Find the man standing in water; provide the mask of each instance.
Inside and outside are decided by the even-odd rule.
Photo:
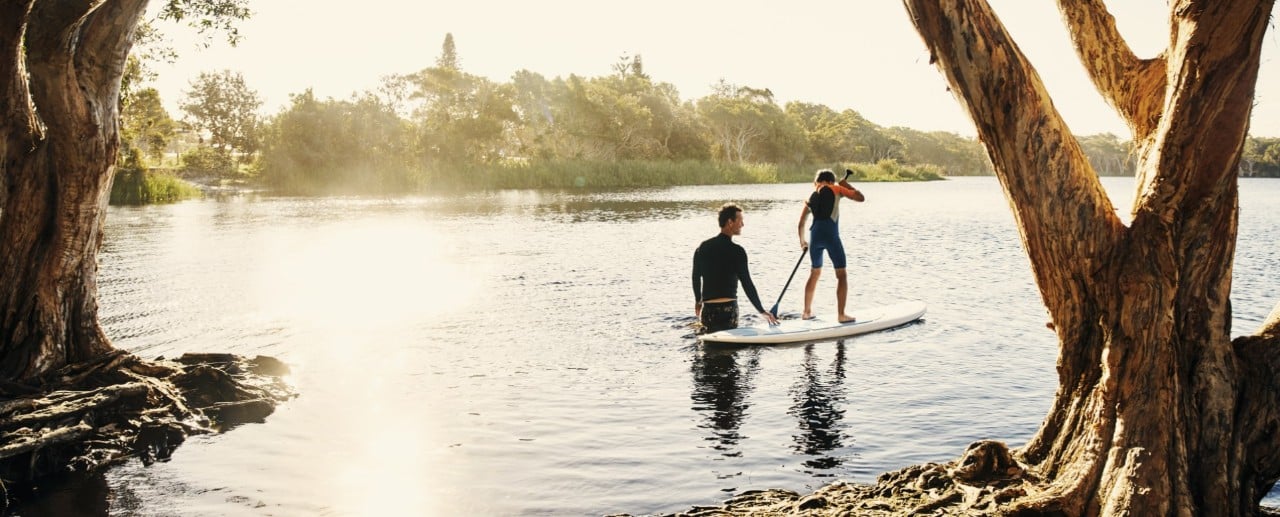
[[[734,203],[726,203],[719,211],[718,219],[721,230],[719,234],[701,243],[693,255],[692,284],[695,296],[695,312],[703,326],[703,332],[714,332],[738,327],[737,287],[740,281],[746,295],[758,313],[772,325],[777,323],[776,317],[764,309],[749,274],[747,255],[743,248],[732,241],[732,237],[740,234],[744,225],[743,210]]]
[[[846,257],[839,233],[839,202],[841,198],[848,198],[858,202],[864,201],[864,195],[848,183],[847,178],[852,171],[846,171],[846,177],[837,183],[833,171],[824,169],[817,173],[814,183],[814,191],[804,205],[798,227],[801,248],[809,251],[811,262],[811,271],[805,287],[803,319],[813,318],[811,306],[823,263],[823,250],[830,256],[837,280],[838,322],[843,323],[855,322],[855,318],[846,314],[846,303],[848,288],[846,268]],[[804,235],[805,223],[811,212],[814,218],[810,231],[810,242],[806,242]]]

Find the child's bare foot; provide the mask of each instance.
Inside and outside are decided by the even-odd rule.
[[[839,314],[838,321],[843,324],[856,322],[856,318],[851,316],[843,315],[845,314]]]

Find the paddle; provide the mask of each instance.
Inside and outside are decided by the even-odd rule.
[[[773,307],[771,308],[770,313],[776,318],[778,315],[778,311],[781,300],[799,267],[807,251],[808,250],[803,250],[793,270]]]

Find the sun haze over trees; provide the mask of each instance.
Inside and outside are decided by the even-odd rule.
[[[185,115],[182,121],[199,134],[208,136],[208,147],[233,166],[243,157],[250,157],[258,150],[260,139],[260,123],[257,113],[262,104],[259,94],[247,86],[240,72],[225,70],[220,72],[203,72],[190,83],[190,90],[185,92],[185,99],[180,106]]]
[[[837,111],[823,105],[793,101],[779,107],[770,90],[719,82],[708,96],[689,101],[681,99],[674,86],[649,76],[641,56],[621,56],[607,76],[548,77],[521,69],[504,83],[466,73],[456,40],[447,33],[431,68],[385,77],[377,91],[353,95],[349,100],[319,99],[305,92],[306,103],[292,103],[266,123],[295,124],[300,119],[289,111],[322,107],[333,120],[314,131],[325,133],[334,150],[313,153],[298,142],[281,141],[293,132],[282,129],[266,129],[263,155],[257,171],[276,190],[306,192],[399,189],[417,190],[466,185],[497,188],[566,187],[576,178],[598,186],[622,178],[615,186],[750,181],[807,181],[812,168],[848,164],[868,177],[911,179],[993,174],[991,163],[978,140],[950,133],[881,127],[853,110]],[[365,109],[347,112],[340,107],[358,104],[370,109],[375,102],[403,119],[398,134],[389,121],[377,131],[389,142],[384,151],[401,154],[364,163],[336,155],[365,156],[368,137],[347,132],[363,123],[339,120],[345,112],[358,119],[369,114]],[[1133,175],[1135,163],[1129,142],[1109,133],[1080,138],[1082,148],[1101,175]],[[1248,169],[1263,175],[1280,168],[1280,156],[1269,161],[1260,152]],[[617,169],[653,171],[656,167],[672,173],[628,178]],[[581,174],[558,174],[571,169],[588,171]],[[902,171],[906,176],[887,175],[890,170]]]
[[[267,120],[258,174],[275,189],[300,192],[399,189],[419,190],[463,185],[491,187],[559,187],[615,181],[614,185],[673,184],[792,180],[808,181],[813,167],[846,164],[863,172],[863,178],[929,179],[949,172],[942,166],[915,160],[909,149],[879,127],[849,110],[840,116],[857,122],[824,126],[821,135],[809,133],[797,117],[776,104],[770,91],[721,82],[715,93],[697,101],[683,101],[673,85],[656,80],[647,73],[641,56],[621,56],[607,76],[548,78],[528,70],[517,71],[508,82],[497,82],[465,72],[456,39],[447,33],[432,66],[417,71],[385,77],[377,91],[358,94],[347,100],[319,99],[309,92],[293,96],[290,106]],[[401,125],[379,125],[378,134],[389,142],[409,142],[384,146],[385,152],[398,154],[371,162],[360,162],[338,155],[366,156],[368,137],[347,132],[362,125],[341,117],[365,118],[370,109],[384,110],[403,119]],[[307,138],[328,140],[334,149],[323,151],[288,139],[298,135],[297,123],[321,112],[329,121],[306,131]],[[965,141],[953,135],[936,149],[960,150]],[[839,146],[810,148],[817,138],[840,139]],[[967,156],[981,156],[981,146],[969,138]],[[956,174],[981,173],[967,163]],[[919,134],[916,141],[934,139],[932,134]],[[364,106],[352,112],[342,106]]]
[[[252,136],[242,137],[235,152],[216,135],[236,132],[255,113],[242,110],[243,116],[214,118],[206,114],[229,99],[257,97],[238,75],[228,71],[202,73],[193,83],[182,105],[209,109],[185,117],[199,132],[180,132],[169,139],[201,137],[200,143],[183,144],[180,172],[188,177],[233,181],[255,181],[279,193],[422,192],[453,188],[509,188],[591,186],[643,186],[771,181],[808,181],[812,169],[822,167],[851,168],[863,179],[913,180],[994,173],[979,141],[952,133],[881,127],[850,108],[839,112],[824,105],[793,101],[779,107],[770,90],[719,82],[712,93],[698,100],[684,101],[673,86],[648,75],[641,55],[621,55],[609,75],[547,78],[533,71],[520,70],[504,83],[466,73],[453,34],[446,34],[432,67],[384,77],[376,91],[357,93],[346,99],[318,98],[309,91],[291,95],[292,101],[278,113],[254,122]],[[1100,175],[1133,175],[1132,143],[1109,133],[1079,138],[1081,146]],[[1241,175],[1280,175],[1280,153],[1267,154],[1268,140],[1250,138],[1241,170]],[[296,113],[292,110],[323,110],[326,122],[300,133],[296,125],[318,113]],[[289,138],[302,137],[329,142],[323,149]]]

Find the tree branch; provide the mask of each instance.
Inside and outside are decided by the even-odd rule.
[[[122,75],[132,43],[133,35],[149,0],[107,0],[90,14],[82,30],[75,53],[75,65],[80,76],[79,80],[84,87],[99,90],[95,97],[115,103],[119,89],[119,80]],[[111,91],[103,92],[104,88]]]
[[[1168,209],[1191,212],[1218,201],[1217,196],[1230,184],[1234,189],[1242,146],[1246,135],[1254,98],[1261,54],[1260,50],[1274,0],[1186,0],[1173,5],[1172,42],[1168,51],[1167,76],[1169,94],[1163,96],[1161,128],[1168,128],[1151,144],[1159,147],[1143,154],[1139,172],[1145,169],[1162,171],[1162,178],[1143,178],[1144,187],[1155,191],[1147,194]],[[1223,40],[1238,43],[1222,44]]]
[[[984,0],[905,0],[909,14],[954,93],[972,117],[1012,206],[1041,291],[1056,295],[1043,297],[1059,330],[1087,323],[1070,300],[1082,300],[1091,287],[1088,281],[1106,261],[1125,230],[1080,146],[1053,105],[1038,75]]]
[[[1143,60],[1135,55],[1117,29],[1114,19],[1101,0],[1058,0],[1059,8],[1067,25],[1077,53],[1097,88],[1126,121],[1137,139],[1144,139],[1155,130],[1165,96],[1166,70],[1164,56]]]
[[[26,32],[26,47],[31,96],[36,110],[49,131],[72,142],[76,141],[74,126],[76,122],[83,119],[84,107],[79,95],[79,87],[76,83],[72,59],[78,32],[86,16],[104,0],[43,0],[35,2],[30,14],[30,20]]]

